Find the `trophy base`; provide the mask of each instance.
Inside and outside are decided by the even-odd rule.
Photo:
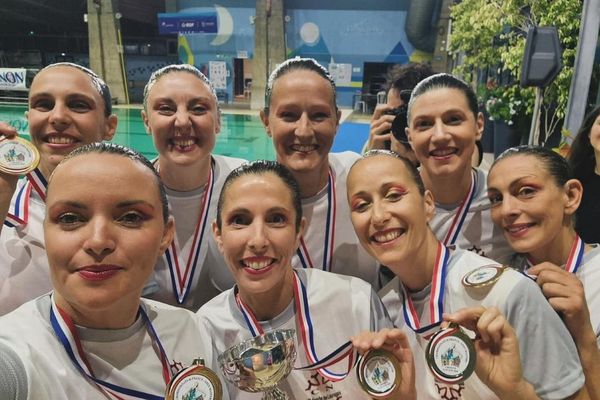
[[[286,393],[277,388],[273,388],[263,393],[262,400],[289,400],[289,398]]]

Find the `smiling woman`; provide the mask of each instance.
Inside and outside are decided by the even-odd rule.
[[[201,357],[214,367],[217,363],[211,352],[210,340],[199,328],[191,312],[152,301],[140,299],[141,292],[154,267],[156,260],[171,242],[174,231],[173,220],[168,216],[166,197],[160,180],[149,162],[137,153],[116,145],[100,143],[83,147],[70,154],[55,170],[49,182],[47,200],[48,212],[44,225],[48,260],[54,291],[28,303],[0,319],[0,366],[5,384],[0,384],[0,399],[59,399],[80,398],[93,399],[118,397],[135,394],[141,398],[163,398],[167,384],[175,372]]]
[[[224,262],[210,233],[210,222],[215,219],[218,195],[227,174],[245,160],[213,154],[217,136],[221,129],[221,113],[213,86],[199,70],[190,65],[169,65],[154,72],[144,90],[144,106],[142,117],[147,131],[152,137],[158,156],[154,163],[166,187],[172,214],[176,222],[176,235],[164,256],[159,258],[155,271],[145,293],[146,296],[169,304],[182,306],[195,311],[208,300],[233,285],[234,281],[228,270],[223,266]]]
[[[31,139],[41,156],[39,167],[17,182],[17,176],[0,172],[0,218],[6,226],[2,229],[0,239],[0,263],[3,267],[0,272],[0,315],[9,312],[26,301],[48,292],[51,288],[47,267],[42,229],[42,222],[45,210],[46,182],[56,166],[69,152],[86,144],[112,138],[116,129],[117,117],[112,114],[110,93],[107,86],[92,70],[68,62],[48,65],[38,73],[31,84],[27,117]],[[0,133],[10,138],[17,134],[14,130],[0,126]]]

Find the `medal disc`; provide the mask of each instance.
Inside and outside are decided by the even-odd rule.
[[[401,381],[401,375],[400,364],[394,355],[386,350],[378,349],[370,351],[363,356],[357,368],[357,377],[360,384],[364,391],[372,397],[377,398],[387,397],[396,389]]]
[[[12,139],[0,141],[0,171],[13,175],[19,175],[28,173],[37,167],[40,159],[40,155],[37,149],[29,142],[19,137],[16,137]]]
[[[193,365],[182,370],[176,375],[172,379],[167,387],[166,391],[165,400],[184,400],[191,399],[218,400],[222,400],[222,385],[217,375],[210,369],[204,366],[202,362],[195,361]]]
[[[494,284],[500,277],[504,271],[505,267],[501,265],[495,264],[485,265],[477,268],[463,276],[462,283],[465,287],[472,288],[478,288],[488,286]]]
[[[454,384],[462,382],[467,379],[474,372],[476,358],[475,349],[472,340],[456,325],[450,325],[449,327],[441,330],[432,336],[426,350],[427,363],[436,380],[448,384]]]

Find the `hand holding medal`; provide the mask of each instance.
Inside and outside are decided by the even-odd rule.
[[[413,357],[407,337],[400,329],[384,329],[378,332],[364,332],[351,338],[352,344],[362,355],[356,367],[357,379],[364,391],[373,398],[388,399],[396,398],[409,399],[416,399],[415,376],[415,370]]]
[[[40,160],[40,155],[38,151],[31,143],[24,139],[17,136],[9,138],[6,136],[0,136],[0,172],[1,172],[11,175],[24,175],[36,168]]]
[[[519,398],[519,394],[523,394],[533,389],[531,385],[524,380],[521,365],[518,340],[514,330],[497,308],[487,308],[481,307],[466,308],[451,314],[444,314],[444,320],[450,323],[449,327],[456,329],[458,324],[476,333],[476,337],[473,341],[475,361],[475,371],[480,380],[501,398]]]

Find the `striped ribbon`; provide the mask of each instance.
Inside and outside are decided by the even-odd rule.
[[[316,353],[313,326],[306,288],[295,272],[294,274],[294,298],[296,309],[296,323],[305,351],[306,356],[310,364],[303,367],[297,367],[293,369],[305,371],[308,370],[312,371],[316,370],[320,375],[329,380],[334,382],[342,380],[347,376],[358,361],[359,357],[357,352],[350,341],[346,342],[324,358],[319,358]],[[262,327],[250,309],[243,302],[239,294],[236,294],[236,301],[249,329],[254,336],[260,335],[264,333]],[[326,368],[345,360],[348,359],[347,370],[343,373],[334,373]]]
[[[324,243],[324,252],[322,262],[322,270],[330,272],[332,267],[335,234],[336,214],[336,210],[337,206],[336,199],[335,180],[332,172],[330,168],[328,175],[328,179],[327,198],[328,200],[326,225]],[[297,251],[297,255],[303,268],[314,268],[314,264],[307,245],[303,237],[300,237],[300,245]]]
[[[455,243],[462,228],[465,219],[476,192],[477,178],[476,170],[472,170],[472,177],[470,186],[469,190],[460,205],[452,221],[452,223],[443,241],[444,245],[448,246]]]
[[[410,328],[418,334],[427,339],[435,332],[442,321],[444,293],[447,270],[447,266],[449,259],[449,250],[439,241],[436,256],[432,279],[431,293],[429,301],[430,323],[425,326],[421,326],[420,318],[406,289],[402,286],[404,301],[403,313],[405,321]]]
[[[9,210],[4,222],[5,225],[13,228],[26,225],[28,223],[30,198],[32,189],[36,191],[36,192],[45,203],[47,185],[47,181],[40,170],[37,168],[26,175],[26,182],[18,189],[15,203]]]
[[[164,396],[158,396],[113,384],[109,382],[96,378],[92,368],[88,360],[74,324],[69,315],[59,308],[56,304],[53,295],[50,313],[50,321],[54,331],[74,365],[80,373],[95,383],[99,390],[109,397],[117,400],[134,399],[163,400]],[[168,358],[156,332],[144,309],[140,307],[139,312],[145,323],[147,330],[151,337],[153,342],[153,346],[161,361],[163,378],[167,385],[171,378],[169,366]]]

